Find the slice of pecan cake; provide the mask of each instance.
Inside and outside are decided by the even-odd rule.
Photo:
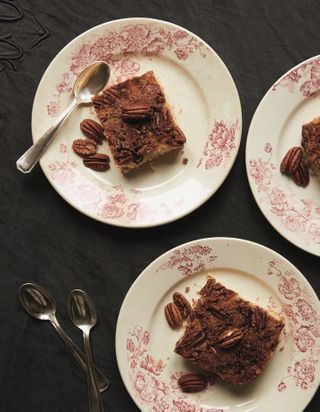
[[[310,122],[303,125],[302,128],[302,140],[301,144],[304,150],[304,154],[307,160],[309,166],[318,177],[320,177],[320,117],[314,119]]]
[[[109,144],[114,160],[124,174],[139,167],[143,164],[169,151],[182,147],[187,139],[181,130],[176,124],[166,103],[165,95],[151,70],[143,75],[117,84],[105,90],[100,95],[93,98],[93,104],[97,114],[104,128],[104,133]]]
[[[279,337],[284,325],[282,321],[275,318],[265,310],[240,298],[237,293],[216,282],[213,278],[209,278],[206,284],[200,292],[201,296],[191,314],[184,334],[176,344],[175,352],[187,359],[213,376],[218,376],[223,380],[233,385],[240,385],[253,381],[263,370],[272,356],[279,341]]]

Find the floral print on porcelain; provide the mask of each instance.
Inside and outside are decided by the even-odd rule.
[[[212,267],[213,263],[217,257],[212,252],[212,248],[208,246],[197,245],[174,250],[172,254],[169,258],[167,262],[161,265],[157,270],[157,272],[163,270],[170,269],[174,269],[178,271],[185,276],[204,270],[209,267]]]
[[[260,157],[249,161],[249,172],[258,191],[261,203],[268,204],[269,213],[272,217],[272,220],[276,219],[279,225],[280,225],[290,232],[303,236],[306,240],[315,244],[320,244],[320,227],[319,223],[320,213],[320,204],[308,198],[297,198],[296,194],[292,192],[289,187],[284,187],[281,181],[282,177],[276,165],[270,161],[272,154],[272,145],[266,142],[264,149],[266,155],[265,159]]]
[[[224,166],[229,158],[232,152],[236,147],[235,141],[236,131],[239,130],[239,119],[235,122],[228,125],[222,120],[216,121],[210,134],[207,142],[204,149],[203,154],[197,166],[198,169],[201,165],[206,169],[211,169],[215,167],[222,165]]]
[[[47,109],[48,115],[52,117],[56,117],[59,113],[61,109],[60,101],[58,100],[54,101],[50,101],[47,105]]]
[[[127,359],[129,367],[129,376],[134,390],[136,394],[143,403],[150,406],[150,411],[155,412],[224,412],[224,409],[212,407],[202,407],[198,408],[190,399],[188,395],[183,393],[179,387],[177,382],[179,378],[184,372],[180,371],[171,373],[169,378],[165,379],[164,372],[165,364],[161,359],[157,360],[150,355],[148,346],[150,341],[150,334],[139,325],[137,325],[129,332],[126,344],[127,350]]]
[[[315,93],[320,90],[320,58],[313,59],[302,64],[298,67],[292,70],[287,74],[280,79],[272,88],[273,91],[277,90],[279,86],[283,87],[292,93],[299,87],[299,90],[303,96],[307,97],[311,96]]]
[[[106,187],[102,189],[97,186],[85,177],[79,170],[76,163],[71,161],[68,149],[65,144],[60,144],[59,149],[60,156],[59,160],[49,163],[48,167],[50,172],[50,176],[60,188],[84,209],[89,212],[93,213],[107,221],[130,222],[147,222],[159,218],[168,218],[179,208],[184,204],[184,199],[172,199],[171,203],[162,202],[160,205],[145,201],[139,200],[140,191],[135,189],[127,189],[122,185],[115,185],[110,188]]]
[[[187,60],[192,54],[197,52],[201,57],[206,58],[206,47],[203,42],[191,34],[183,30],[174,28],[165,28],[154,23],[150,24],[128,24],[118,31],[107,31],[106,34],[82,44],[71,56],[68,71],[62,74],[61,78],[56,85],[56,90],[52,101],[49,102],[47,106],[49,116],[56,117],[60,110],[60,105],[59,98],[62,94],[71,92],[73,83],[77,75],[88,65],[96,61],[104,61],[108,63],[112,69],[115,77],[110,80],[116,82],[121,82],[131,78],[139,74],[140,68],[139,62],[135,60],[133,53],[137,53],[151,60],[155,57],[161,56],[164,52],[168,53],[172,53],[175,58],[182,61]]]
[[[280,261],[273,260],[269,262],[268,273],[269,276],[276,276],[278,279],[278,291],[283,298],[283,303],[282,310],[279,314],[287,322],[286,331],[292,335],[294,347],[290,355],[290,364],[287,368],[287,374],[278,385],[278,391],[282,392],[286,389],[289,382],[293,380],[296,386],[304,390],[309,389],[312,385],[315,379],[316,364],[318,363],[320,355],[320,319],[317,317],[316,312],[308,302],[310,298],[309,294],[306,288],[301,287],[299,282],[295,277],[293,272],[283,269]]]
[[[287,390],[290,385],[304,391],[311,388],[315,381],[316,366],[320,358],[320,320],[311,304],[312,299],[306,287],[302,286],[294,271],[287,269],[282,260],[274,259],[266,263],[265,270],[266,276],[276,278],[277,290],[281,298],[281,307],[274,296],[270,296],[268,309],[284,320],[285,324],[282,340],[284,347],[279,348],[281,352],[285,349],[290,351],[289,364],[287,368],[287,373],[275,387],[275,391],[281,393]],[[186,371],[166,371],[166,364],[160,359],[156,359],[149,351],[149,344],[152,338],[149,331],[144,329],[141,325],[135,325],[128,333],[126,343],[127,358],[130,381],[133,389],[141,402],[150,407],[149,411],[160,412],[164,411],[171,412],[223,412],[227,409],[212,406],[204,407],[195,406],[201,404],[201,394],[192,394],[192,401],[189,395],[182,392],[177,383],[178,379]],[[213,251],[212,247],[204,243],[174,250],[158,268],[156,272],[164,270],[178,271],[182,277],[199,271],[213,269],[213,262],[218,262],[219,258]]]

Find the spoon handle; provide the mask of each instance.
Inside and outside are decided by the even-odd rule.
[[[74,99],[55,121],[51,127],[18,159],[16,163],[17,169],[24,173],[29,173],[38,162],[44,152],[52,140],[54,135],[56,131],[60,125],[70,114],[78,104],[76,99]]]
[[[102,400],[101,395],[97,387],[93,367],[93,362],[90,344],[89,331],[83,333],[84,341],[84,345],[86,357],[87,371],[87,382],[88,386],[89,404],[89,412],[103,412],[104,409]]]
[[[60,325],[57,319],[51,319],[51,322],[58,333],[66,345],[67,347],[74,357],[81,369],[87,374],[86,356],[71,339],[66,333]],[[109,388],[110,382],[96,366],[94,366],[95,375],[98,387],[101,393],[102,392]]]

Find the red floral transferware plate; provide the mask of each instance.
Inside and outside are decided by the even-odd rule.
[[[187,143],[182,151],[171,153],[153,162],[152,169],[147,166],[127,177],[123,176],[115,164],[111,161],[111,170],[104,172],[96,172],[84,167],[81,159],[71,149],[72,141],[81,136],[79,122],[85,118],[96,118],[93,108],[82,106],[60,127],[57,137],[41,160],[40,164],[50,183],[65,200],[84,214],[103,222],[119,226],[132,227],[154,226],[175,220],[193,211],[207,200],[221,185],[231,169],[238,151],[241,135],[241,107],[236,87],[225,65],[214,51],[196,35],[176,25],[162,21],[144,18],[130,18],[102,24],[80,35],[65,47],[54,59],[43,76],[35,97],[32,116],[32,129],[34,142],[51,125],[52,121],[69,103],[73,82],[81,70],[88,64],[98,60],[106,61],[111,67],[112,74],[109,85],[152,70],[162,85],[177,122],[187,137]],[[105,142],[100,152],[110,153]]]
[[[162,255],[148,266],[133,283],[122,305],[118,318],[116,334],[116,354],[121,375],[128,391],[137,405],[143,411],[162,412],[224,412],[258,410],[262,412],[277,411],[301,412],[310,401],[318,386],[320,379],[320,305],[315,293],[306,279],[290,262],[272,250],[258,244],[240,239],[226,238],[209,238],[195,241],[182,245]],[[268,366],[255,382],[237,388],[221,383],[215,383],[202,392],[188,394],[181,391],[176,383],[181,374],[193,370],[190,364],[173,352],[176,342],[183,335],[183,330],[172,330],[165,319],[164,306],[172,300],[172,295],[176,290],[182,293],[191,301],[200,297],[197,293],[206,283],[208,273],[212,274],[216,279],[237,292],[244,298],[278,314],[286,324],[278,346]]]
[[[246,147],[246,163],[249,182],[256,202],[267,219],[275,229],[289,241],[302,249],[320,257],[320,182],[315,176],[311,176],[309,185],[305,188],[298,187],[291,179],[280,173],[279,167],[282,159],[289,148],[301,144],[301,129],[303,124],[320,115],[320,56],[315,56],[292,69],[279,79],[270,89],[260,103],[253,117],[249,130]]]

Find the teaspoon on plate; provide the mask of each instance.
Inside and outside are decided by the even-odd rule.
[[[85,373],[87,373],[86,358],[84,354],[66,333],[60,325],[56,317],[56,310],[57,306],[54,298],[50,296],[46,290],[36,284],[30,283],[24,283],[19,289],[19,298],[22,305],[27,312],[36,319],[45,320],[49,320],[52,324],[74,357],[78,364]],[[97,382],[100,392],[106,391],[110,384],[109,380],[108,380],[97,367],[94,367]]]
[[[92,301],[86,293],[79,289],[75,289],[70,294],[68,304],[68,311],[70,318],[76,327],[77,326],[83,333],[84,345],[87,367],[87,378],[89,402],[89,412],[104,412],[103,403],[100,392],[98,391],[94,372],[93,371],[93,362],[89,336],[91,328],[96,324],[97,319],[97,315],[95,307]]]
[[[55,121],[48,131],[46,132],[17,160],[16,165],[19,170],[24,173],[29,173],[38,162],[46,149],[53,139],[55,133],[61,124],[79,104],[86,103],[91,103],[91,99],[101,91],[107,85],[110,75],[110,67],[104,62],[96,62],[86,67],[81,73],[80,73],[75,82],[73,88],[73,100],[65,110],[60,115]]]

